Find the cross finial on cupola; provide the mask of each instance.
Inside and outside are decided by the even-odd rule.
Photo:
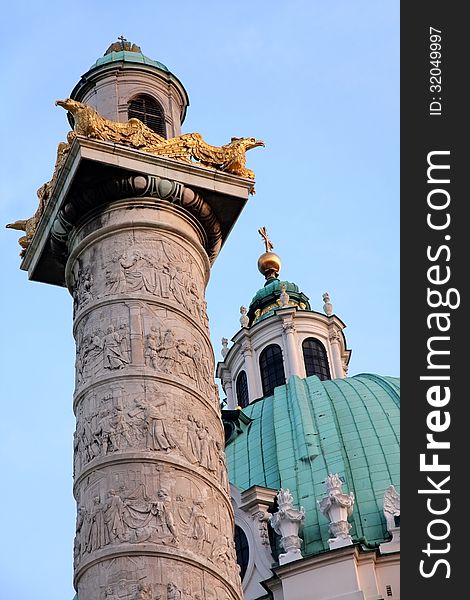
[[[258,231],[262,238],[265,246],[266,252],[261,255],[258,260],[258,269],[265,277],[267,281],[269,281],[278,278],[281,266],[281,261],[278,255],[272,252],[273,247],[274,247],[268,235],[266,227],[262,226]]]
[[[269,237],[265,226],[261,227],[258,231],[263,239],[265,245],[266,251],[266,252],[270,252],[273,248],[274,247]]]

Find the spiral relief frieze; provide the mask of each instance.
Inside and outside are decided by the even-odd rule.
[[[211,600],[216,589],[218,599],[240,599],[241,589],[233,538],[233,513],[231,508],[218,395],[213,376],[214,365],[204,293],[208,278],[208,259],[200,226],[182,209],[156,203],[119,200],[91,216],[70,234],[69,262],[66,267],[67,283],[74,297],[74,334],[77,348],[74,405],[77,423],[74,438],[74,492],[78,507],[74,550],[75,582],[81,600],[201,598]],[[198,201],[187,194],[186,203]],[[203,206],[193,210],[203,215]]]

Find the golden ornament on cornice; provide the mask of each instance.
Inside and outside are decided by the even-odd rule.
[[[253,138],[232,138],[230,143],[220,147],[208,145],[199,133],[189,133],[168,140],[153,131],[138,119],[132,118],[125,122],[117,122],[106,119],[90,106],[69,98],[56,101],[57,105],[72,113],[74,121],[74,128],[67,136],[68,143],[59,143],[57,158],[52,179],[38,189],[39,206],[35,214],[28,219],[20,220],[6,226],[10,228],[25,231],[26,235],[19,239],[22,250],[20,255],[24,256],[33,236],[61,169],[73,141],[78,135],[98,140],[109,141],[160,156],[190,163],[194,160],[200,165],[209,168],[251,179],[255,178],[254,172],[246,167],[246,151],[259,146],[264,146],[264,142]],[[252,188],[249,193],[254,194],[256,190]]]
[[[255,312],[255,318],[253,324],[260,320],[264,315],[276,309],[281,308],[278,301],[275,303],[271,304],[263,309],[258,309]],[[307,306],[303,303],[299,303],[295,301],[290,300],[288,304],[289,307],[297,307],[303,311]]]
[[[138,119],[134,118],[122,123],[109,120],[103,117],[94,109],[87,105],[69,98],[63,101],[59,100],[55,103],[67,110],[74,116],[74,130],[68,134],[69,144],[77,136],[84,136],[100,140],[114,142],[160,156],[188,162],[192,159],[203,166],[251,179],[255,179],[254,172],[246,168],[246,151],[259,146],[264,146],[264,142],[253,138],[232,138],[230,143],[220,147],[207,144],[199,133],[188,133],[168,140],[154,132]]]

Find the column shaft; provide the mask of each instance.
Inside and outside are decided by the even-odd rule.
[[[224,440],[217,390],[213,380],[213,357],[205,311],[204,291],[209,277],[209,260],[203,248],[204,232],[192,215],[168,202],[142,198],[116,201],[78,225],[69,240],[70,254],[66,270],[69,287],[74,290],[75,306],[74,334],[77,346],[75,404],[76,415],[74,492],[78,505],[75,547],[75,584],[80,600],[124,600],[191,598],[203,600],[240,600],[241,588],[233,541],[233,513],[230,501],[224,453]]]

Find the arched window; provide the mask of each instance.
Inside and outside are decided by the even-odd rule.
[[[246,372],[242,370],[238,375],[236,381],[236,390],[237,402],[239,406],[243,408],[249,405],[249,400],[248,388]]]
[[[237,562],[240,567],[240,576],[241,580],[243,580],[249,561],[249,546],[247,538],[242,528],[235,524],[235,535],[234,539],[235,543]]]
[[[263,392],[264,397],[272,394],[275,387],[285,384],[285,377],[282,353],[281,348],[277,345],[273,344],[266,347],[261,353],[259,361]]]
[[[164,112],[160,104],[152,97],[145,95],[139,95],[131,100],[128,105],[128,118],[136,118],[143,122],[148,127],[158,134],[166,138],[166,132]]]
[[[316,375],[321,380],[331,379],[327,355],[325,348],[321,342],[314,338],[308,338],[303,341],[302,345],[305,367],[307,376]]]

